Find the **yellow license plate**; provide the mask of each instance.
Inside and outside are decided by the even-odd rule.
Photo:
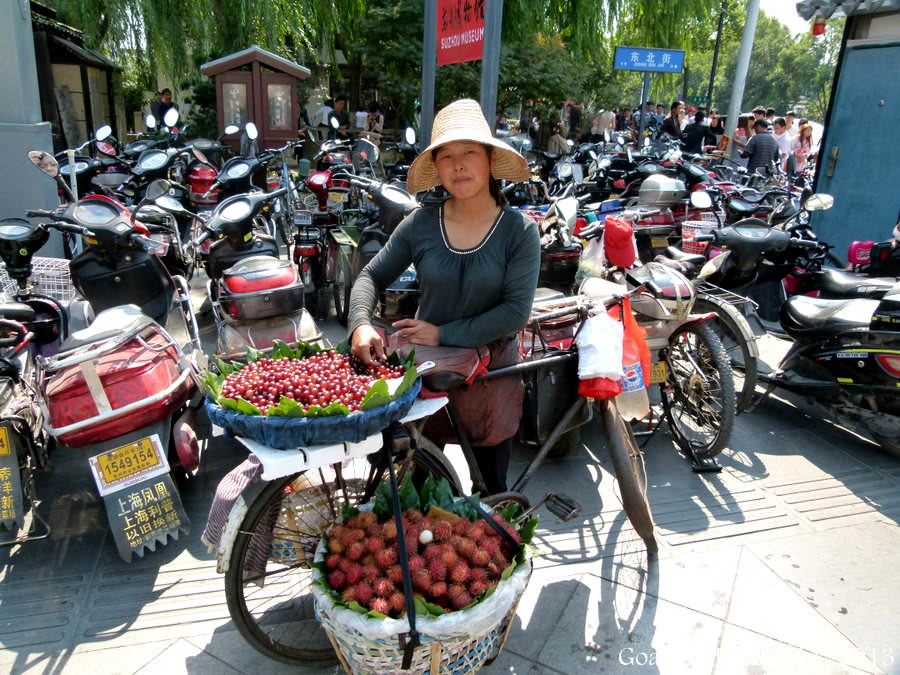
[[[654,248],[666,248],[669,244],[668,239],[651,238],[651,246]]]
[[[329,200],[337,202],[343,202],[347,201],[348,197],[348,192],[339,192],[333,191],[329,193]]]
[[[104,479],[107,484],[124,479],[146,470],[160,465],[160,460],[149,437],[144,437],[133,443],[111,450],[96,457],[97,465]]]
[[[9,439],[8,430],[6,427],[0,426],[0,455],[11,455],[11,448]]]
[[[666,363],[662,361],[652,364],[650,379],[650,384],[658,384],[666,381],[667,372]]]

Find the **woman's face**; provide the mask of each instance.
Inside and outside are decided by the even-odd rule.
[[[489,190],[491,164],[486,147],[481,143],[465,141],[452,141],[437,149],[434,159],[440,181],[443,186],[454,198],[465,199],[474,197]]]

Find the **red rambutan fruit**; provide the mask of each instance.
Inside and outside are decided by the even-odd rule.
[[[464,584],[468,582],[470,578],[470,571],[469,567],[466,563],[459,561],[455,567],[450,568],[449,577],[452,582],[456,584]]]
[[[428,566],[428,571],[432,580],[436,582],[442,581],[446,578],[448,569],[446,565],[439,559],[431,560]]]
[[[441,547],[433,543],[426,545],[423,551],[423,557],[429,562],[436,559],[440,558],[442,551]]]
[[[419,523],[423,518],[423,514],[418,510],[414,509],[410,509],[403,514],[406,521],[412,523]]]
[[[462,609],[468,605],[472,602],[472,598],[468,592],[464,591],[463,592],[454,597],[451,601],[454,608],[458,610]]]
[[[471,581],[486,581],[488,577],[488,572],[485,568],[481,567],[474,567],[470,569],[470,577]]]
[[[456,565],[459,560],[459,556],[457,554],[454,550],[445,548],[442,553],[440,559],[449,569]]]
[[[489,585],[483,581],[472,581],[469,585],[469,591],[470,595],[474,598],[478,597],[482,592],[486,591],[489,587]]]
[[[375,594],[383,598],[389,598],[394,593],[395,589],[394,585],[387,579],[383,577],[376,579],[372,584]]]
[[[374,564],[372,564],[363,566],[363,579],[367,582],[371,584],[376,579],[381,576],[381,570]]]
[[[453,524],[453,533],[460,536],[465,536],[467,533],[471,525],[471,522],[465,518],[461,518]]]
[[[367,550],[373,554],[385,548],[385,541],[382,537],[378,536],[374,536],[369,538],[366,542]]]
[[[363,567],[354,563],[346,571],[347,585],[354,586],[360,582],[363,578]]]
[[[341,598],[343,602],[348,603],[355,601],[355,586],[348,586],[342,591]]]
[[[491,557],[486,550],[480,548],[476,548],[469,557],[471,564],[475,567],[486,567],[490,561]]]
[[[360,542],[356,541],[349,546],[346,552],[346,556],[350,559],[356,561],[360,560],[366,552],[366,546]]]
[[[339,565],[342,558],[339,554],[333,554],[328,555],[325,559],[325,565],[326,569],[331,570],[337,569]]]
[[[354,587],[354,599],[362,605],[367,605],[373,596],[373,591],[371,585],[363,580]]]
[[[346,585],[346,575],[337,568],[328,574],[327,579],[329,586],[336,590],[342,590]]]
[[[437,521],[431,529],[436,542],[443,542],[448,540],[452,533],[452,528],[449,522],[445,521]]]
[[[385,548],[375,553],[375,563],[381,568],[386,570],[395,564],[398,558],[396,550],[392,548]]]
[[[414,555],[409,558],[409,566],[410,572],[414,572],[426,569],[426,562],[424,558],[418,555]]]
[[[389,601],[392,609],[395,613],[400,614],[404,612],[406,608],[405,603],[405,597],[402,592],[397,591],[391,595]]]
[[[412,584],[415,589],[424,593],[428,592],[432,583],[431,578],[427,570],[419,570],[412,574]]]
[[[388,600],[382,597],[374,597],[369,604],[369,609],[384,615],[387,616],[391,610],[391,606]]]
[[[479,547],[483,550],[492,558],[500,553],[500,548],[497,539],[488,537],[486,537],[480,542]]]
[[[394,520],[390,520],[385,522],[382,528],[382,534],[385,540],[391,540],[396,539],[397,531],[396,524]]]
[[[395,564],[387,570],[387,578],[393,583],[399,586],[402,582],[403,577],[402,573],[402,569],[399,564]]]
[[[366,528],[366,534],[368,538],[377,537],[381,537],[383,529],[381,525],[377,523],[374,523]]]
[[[363,511],[358,514],[357,519],[357,527],[364,530],[370,526],[376,523],[376,518],[375,514],[370,511]]]
[[[476,549],[475,543],[472,540],[465,537],[460,537],[456,546],[456,550],[459,555],[469,560]]]
[[[330,553],[339,555],[344,553],[346,547],[342,542],[340,538],[329,538],[328,549]]]
[[[432,584],[428,592],[430,598],[436,599],[443,597],[447,594],[448,588],[447,584],[443,581],[439,581]]]

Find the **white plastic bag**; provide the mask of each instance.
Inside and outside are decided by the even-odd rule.
[[[622,363],[623,351],[623,324],[603,312],[588,317],[577,336],[578,356],[578,371],[579,379],[583,380],[600,377],[619,380],[623,377]]]

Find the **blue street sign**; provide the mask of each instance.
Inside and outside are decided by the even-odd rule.
[[[681,50],[656,49],[640,47],[617,46],[615,50],[614,69],[651,72],[674,73],[680,73],[683,69],[685,52]]]

